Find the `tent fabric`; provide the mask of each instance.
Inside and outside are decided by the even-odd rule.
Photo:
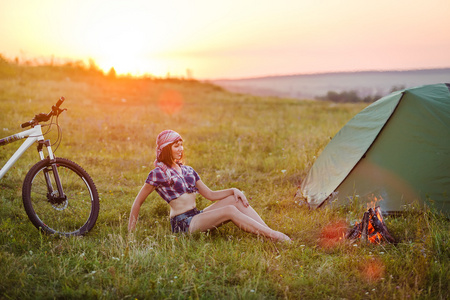
[[[395,109],[401,97],[400,92],[381,99],[366,108],[352,119],[339,131],[325,148],[312,167],[301,187],[302,192],[311,207],[315,208],[321,205],[339,185],[350,172],[362,157],[371,145]]]
[[[443,212],[450,213],[450,96],[449,87],[444,84],[437,84],[408,89],[393,93],[378,100],[360,112],[341,129],[325,148],[313,165],[299,189],[300,196],[305,199],[311,208],[316,208],[332,198],[334,204],[340,205],[348,203],[356,194],[360,200],[368,202],[377,201],[383,211],[400,211],[405,209],[407,205],[415,201],[432,206]]]

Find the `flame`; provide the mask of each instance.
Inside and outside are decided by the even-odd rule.
[[[381,242],[383,238],[383,236],[379,233],[378,233],[373,225],[374,216],[376,216],[377,217],[379,221],[383,222],[383,221],[382,217],[377,208],[374,209],[375,214],[373,215],[369,215],[368,232],[368,240],[372,243],[377,244]]]
[[[370,243],[377,244],[381,243],[382,241],[386,239],[380,232],[380,230],[383,230],[383,218],[381,214],[381,210],[378,206],[374,208],[369,208],[367,213],[368,217],[367,228],[367,239]],[[362,223],[355,222],[354,230],[358,230],[348,234],[352,239],[357,238],[361,238],[364,228]],[[355,233],[358,236],[354,236]],[[364,215],[366,216],[366,212]]]
[[[385,200],[380,196],[378,196],[378,197],[373,194],[371,194],[368,198],[367,209],[370,209],[368,208],[379,206],[378,203],[379,202]]]
[[[380,243],[382,239],[382,235],[377,232],[372,235],[369,235],[368,238],[369,241],[374,244],[378,244]]]
[[[377,209],[375,209],[376,214],[378,218],[381,222],[385,222],[383,220],[383,218],[381,214],[381,210]]]

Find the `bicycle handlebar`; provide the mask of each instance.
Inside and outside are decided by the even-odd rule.
[[[26,122],[21,124],[21,128],[25,128],[31,126],[32,125],[32,121],[28,121],[30,122]]]
[[[65,99],[64,97],[60,97],[56,104],[52,106],[52,110],[47,114],[43,113],[38,114],[31,120],[20,125],[23,129],[24,128],[38,124],[40,122],[44,122],[48,121],[51,117],[55,115],[58,117],[60,113],[67,109],[60,109],[61,104],[63,103]]]
[[[64,102],[65,98],[63,97],[61,97],[56,104],[56,106],[58,109],[63,102]]]

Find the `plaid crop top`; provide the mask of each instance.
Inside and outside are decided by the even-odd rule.
[[[169,180],[166,174],[160,169],[162,168],[157,167],[150,172],[145,182],[155,187],[156,192],[168,203],[173,200],[179,197],[185,193],[194,193],[198,191],[195,185],[198,180],[200,180],[199,176],[193,168],[189,166],[181,165],[182,174],[180,175],[178,172],[171,168],[168,168],[171,176]]]

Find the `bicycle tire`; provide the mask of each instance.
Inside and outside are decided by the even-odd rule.
[[[86,171],[79,165],[65,158],[55,158],[55,162],[57,167],[64,193],[68,197],[58,203],[55,202],[50,199],[44,174],[44,170],[49,171],[53,187],[55,187],[53,172],[51,168],[52,164],[48,158],[35,164],[29,171],[26,176],[23,184],[22,193],[23,202],[25,210],[30,220],[36,228],[50,234],[57,234],[65,236],[74,236],[83,235],[90,231],[94,226],[97,220],[99,212],[99,199],[96,187],[92,179]]]

